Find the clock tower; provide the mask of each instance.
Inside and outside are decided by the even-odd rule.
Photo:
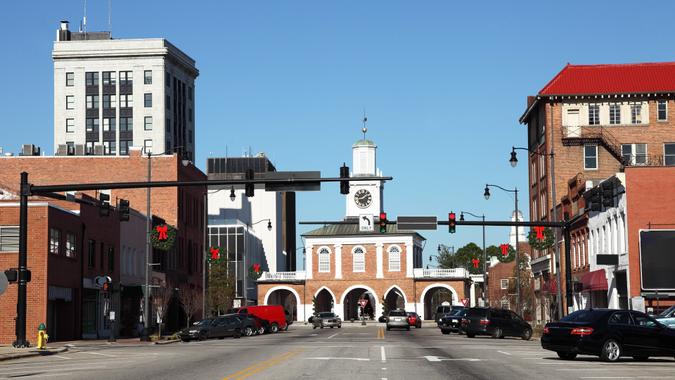
[[[350,192],[346,198],[346,217],[357,217],[364,214],[374,215],[377,218],[383,209],[382,201],[383,189],[382,181],[377,181],[367,182],[350,182]],[[350,175],[354,177],[365,176],[381,176],[381,172],[376,167],[376,151],[377,147],[373,141],[365,139],[365,131],[364,138],[356,142],[352,147],[353,158],[352,163],[353,172]]]

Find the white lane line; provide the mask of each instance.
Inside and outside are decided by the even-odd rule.
[[[436,356],[424,356],[425,359],[430,362],[452,361],[467,361],[474,362],[481,361],[481,359],[473,358],[447,358]]]
[[[632,379],[635,377],[620,377],[613,376],[609,377],[580,377],[580,379]]]
[[[380,346],[381,359],[382,363],[385,363],[386,361],[386,357],[385,350],[384,346]]]
[[[340,334],[338,333],[336,333],[328,337],[327,338],[327,339],[331,339]]]
[[[74,358],[58,355],[53,355],[53,357],[63,359],[70,360]]]
[[[101,353],[95,352],[84,351],[80,353],[92,355],[95,355],[102,356],[115,358],[118,356]]]
[[[343,360],[362,361],[370,361],[370,359],[368,358],[360,358],[340,357],[307,357],[302,359],[319,360]]]
[[[505,355],[512,356],[512,354],[504,351],[496,351],[498,352]]]

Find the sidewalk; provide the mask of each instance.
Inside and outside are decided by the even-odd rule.
[[[15,348],[10,345],[0,345],[0,361],[23,358],[28,357],[38,356],[51,355],[64,352],[69,348],[62,344],[58,344],[43,350],[39,350],[35,347],[27,348]]]

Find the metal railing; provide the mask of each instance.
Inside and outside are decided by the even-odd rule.
[[[428,269],[422,268],[414,268],[413,273],[414,278],[451,278],[464,279],[469,278],[469,272],[464,268],[450,268],[452,269],[432,268]]]

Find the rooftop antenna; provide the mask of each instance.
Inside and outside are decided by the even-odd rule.
[[[84,0],[84,12],[82,24],[83,31],[86,35],[87,30],[86,26],[87,16],[87,2],[88,1]]]
[[[108,0],[108,28],[111,35],[112,37],[112,20],[111,22],[112,14],[112,0]]]
[[[366,139],[367,127],[366,128],[367,118],[365,109],[364,107],[363,113],[363,117],[362,121],[363,125],[362,130],[363,136],[363,140],[365,140]]]

